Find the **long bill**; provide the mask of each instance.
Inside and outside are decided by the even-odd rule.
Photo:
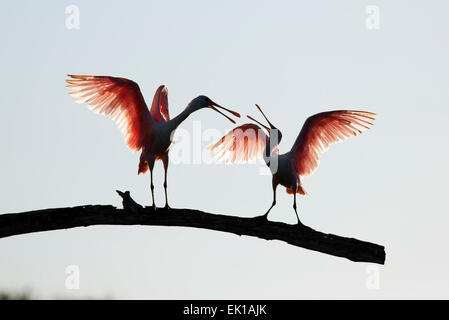
[[[268,119],[258,104],[255,104],[258,109],[262,114],[265,119],[268,123],[272,129],[275,129],[275,127]]]
[[[271,129],[260,122],[252,117],[248,115],[247,116],[248,118],[253,121],[260,125],[264,128],[270,133],[271,131]]]
[[[221,114],[225,117],[230,121],[235,124],[236,122],[231,118],[216,108],[220,108],[228,112],[237,117],[240,117],[240,115],[239,113],[221,106],[214,102],[213,101],[212,105],[207,106],[209,107],[217,112]]]

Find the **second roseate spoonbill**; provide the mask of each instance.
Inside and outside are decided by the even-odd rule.
[[[250,116],[246,116],[261,126],[252,123],[248,123],[235,128],[229,132],[221,139],[208,148],[214,153],[215,158],[224,160],[232,163],[249,161],[258,157],[262,157],[272,173],[273,202],[270,208],[261,218],[266,220],[269,213],[276,203],[276,189],[279,184],[283,185],[288,193],[293,195],[293,207],[295,211],[299,226],[303,225],[298,216],[296,200],[296,194],[306,195],[306,193],[301,183],[301,177],[310,175],[318,168],[320,156],[333,144],[357,135],[370,128],[374,121],[375,113],[363,111],[341,110],[324,112],[313,115],[306,120],[291,150],[284,154],[280,154],[277,147],[282,139],[282,134],[267,118],[257,103],[256,106],[268,123],[269,127],[261,123]],[[266,129],[268,136],[263,132],[262,128]]]
[[[168,91],[166,86],[162,85],[158,88],[154,96],[151,109],[148,109],[138,85],[129,79],[108,76],[68,75],[71,79],[66,80],[71,91],[69,94],[77,98],[76,103],[87,103],[92,111],[97,113],[110,116],[118,125],[125,137],[126,144],[133,151],[142,151],[138,167],[138,174],[150,172],[150,185],[153,207],[155,208],[153,177],[153,169],[156,160],[162,160],[164,168],[164,187],[166,204],[165,208],[169,209],[167,191],[167,173],[169,161],[168,154],[172,136],[176,129],[191,113],[204,108],[213,109],[224,116],[234,124],[235,121],[216,108],[226,111],[239,118],[240,114],[219,105],[207,97],[202,95],[195,98],[188,104],[184,111],[174,118],[170,120],[168,105]]]

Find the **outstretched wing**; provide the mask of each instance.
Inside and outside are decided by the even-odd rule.
[[[373,124],[375,115],[374,113],[363,111],[339,110],[319,113],[308,118],[304,124],[290,152],[292,157],[293,165],[297,173],[301,176],[307,176],[312,174],[317,168],[319,164],[319,157],[328,149],[330,145],[350,138],[359,134],[368,129]]]
[[[160,121],[166,122],[170,120],[169,114],[168,103],[168,90],[166,86],[162,85],[157,89],[157,90],[154,96],[152,104],[150,111],[150,113],[153,119],[157,122],[162,122]]]
[[[133,81],[123,78],[104,76],[74,75],[67,75],[73,79],[66,80],[71,91],[69,94],[77,98],[76,103],[87,103],[90,109],[97,113],[110,116],[118,125],[125,137],[125,141],[131,150],[140,150],[146,143],[150,135],[152,128],[152,119],[138,85]]]
[[[228,163],[232,163],[247,162],[258,157],[261,157],[266,146],[268,137],[259,126],[251,123],[248,123],[235,128],[229,132],[214,144],[208,147],[209,150],[214,153],[214,157],[219,160],[224,160]]]

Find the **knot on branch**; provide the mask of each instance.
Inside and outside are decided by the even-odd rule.
[[[121,192],[123,191],[116,190],[116,191],[122,199],[122,203],[124,210],[130,213],[137,214],[141,213],[143,206],[134,201],[131,197],[129,191]]]

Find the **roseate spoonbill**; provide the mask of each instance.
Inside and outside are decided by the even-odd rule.
[[[320,155],[328,149],[330,145],[347,139],[361,133],[373,124],[375,113],[363,111],[341,110],[324,112],[313,115],[306,120],[291,150],[284,154],[280,154],[277,147],[281,141],[283,135],[267,118],[260,107],[256,103],[256,106],[268,123],[269,127],[261,123],[250,116],[246,116],[261,126],[251,123],[244,124],[230,131],[216,143],[209,146],[209,150],[214,153],[214,158],[232,163],[249,161],[258,157],[262,157],[272,173],[273,202],[269,209],[261,218],[267,220],[268,214],[276,203],[276,190],[279,183],[285,187],[288,194],[293,194],[293,205],[298,221],[298,225],[302,226],[297,210],[296,199],[296,194],[306,195],[301,183],[301,177],[310,175],[318,168]],[[263,132],[262,128],[267,130],[268,136]]]
[[[156,90],[150,111],[147,107],[139,87],[135,82],[124,78],[105,76],[75,75],[67,75],[72,79],[67,79],[68,86],[72,91],[68,93],[77,98],[76,103],[87,103],[92,111],[97,113],[110,116],[118,125],[125,137],[126,144],[133,151],[141,151],[140,160],[138,167],[138,174],[150,172],[150,184],[153,207],[155,208],[153,177],[153,169],[156,160],[162,160],[165,172],[164,181],[164,186],[166,203],[165,208],[169,209],[167,193],[167,173],[169,161],[168,152],[172,142],[171,138],[176,129],[191,113],[204,108],[211,108],[224,116],[233,123],[236,122],[216,108],[220,108],[240,118],[240,114],[219,105],[207,97],[202,95],[195,98],[188,104],[184,111],[174,118],[170,120],[168,105],[168,91],[166,86],[162,85]]]

